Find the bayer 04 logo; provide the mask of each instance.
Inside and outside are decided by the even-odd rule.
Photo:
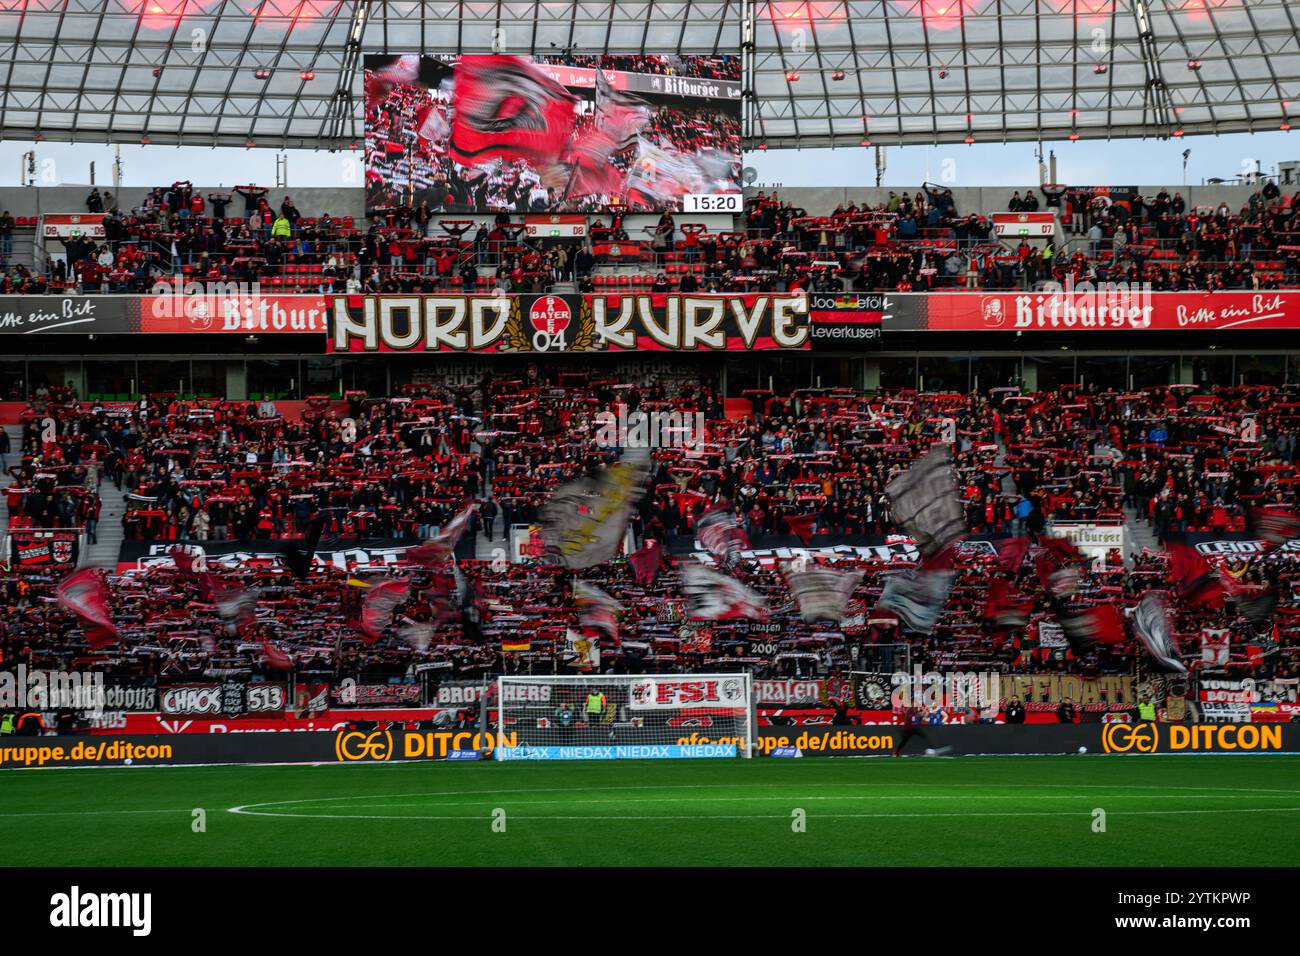
[[[744,693],[743,680],[736,678],[728,678],[721,682],[720,692],[724,700],[729,701],[738,701],[744,698]]]

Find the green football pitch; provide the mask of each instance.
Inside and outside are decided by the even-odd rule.
[[[590,762],[434,763],[9,771],[0,776],[0,842],[7,865],[17,865],[773,865],[1264,865],[1293,860],[1300,845],[1300,756],[1033,757]]]

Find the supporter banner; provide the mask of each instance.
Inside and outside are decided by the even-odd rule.
[[[888,318],[892,302],[888,295],[877,293],[847,293],[841,294],[811,293],[808,298],[810,325],[813,342],[846,347],[880,348],[883,340],[882,331],[883,322]]]
[[[1053,673],[1027,675],[1007,674],[999,675],[999,694],[1003,701],[1018,696],[1023,703],[1047,703],[1055,705],[1067,700],[1073,702],[1077,707],[1101,704],[1113,707],[1131,707],[1137,704],[1137,679],[1131,675],[1117,675],[1087,676]]]
[[[806,296],[781,294],[715,295],[640,294],[610,295],[335,296],[327,351],[334,353],[417,352],[466,352],[496,354],[640,351],[691,351],[808,350],[810,339]]]
[[[753,535],[750,540],[751,548],[740,551],[738,559],[757,562],[765,566],[800,558],[833,558],[838,557],[885,562],[902,561],[915,562],[920,560],[920,551],[910,537],[899,535],[814,535],[806,546],[799,537],[792,535]],[[693,556],[707,565],[716,561],[692,535],[670,535],[667,539],[668,552],[675,557]],[[959,553],[992,557],[997,555],[995,543],[1004,535],[969,535],[958,544]]]
[[[43,531],[17,529],[10,532],[11,551],[10,558],[15,568],[37,570],[66,570],[76,566],[79,558],[79,534],[75,531],[54,529]]]
[[[1246,558],[1263,553],[1270,546],[1265,541],[1245,532],[1187,532],[1167,534],[1168,539],[1196,548],[1197,552],[1209,558],[1221,558],[1225,559]],[[1300,552],[1300,539],[1292,539],[1276,549],[1295,553]]]
[[[391,684],[358,684],[346,682],[332,688],[331,699],[334,703],[348,706],[371,707],[389,707],[418,704],[420,700],[420,685],[415,683]]]
[[[1300,329],[1300,291],[1246,291],[1133,293],[1112,295],[1103,288],[1092,293],[1077,288],[1073,293],[934,293],[891,296],[895,306],[885,331],[942,331],[1163,330]]]
[[[326,536],[321,539],[314,554],[314,564],[330,565],[340,570],[401,564],[407,551],[418,546],[421,542],[378,538],[352,539]],[[293,540],[235,540],[231,541],[191,541],[183,543],[190,548],[203,550],[203,566],[235,567],[240,565],[261,564],[272,565],[288,550],[297,546]],[[125,540],[120,547],[117,568],[118,574],[173,562],[168,552],[178,542]]]
[[[328,299],[319,295],[262,295],[255,286],[232,286],[231,294],[204,294],[200,283],[178,283],[160,286],[160,294],[138,296],[125,294],[62,296],[0,296],[0,333],[39,334],[72,334],[323,333],[327,330]]]
[[[86,237],[102,240],[105,236],[104,214],[83,214],[46,214],[41,217],[41,235],[45,238],[63,238]]]
[[[1016,212],[992,213],[992,219],[995,234],[1001,237],[1050,238],[1055,234],[1056,218],[1052,211],[1044,212]]]
[[[159,695],[159,711],[164,716],[237,715],[282,712],[288,704],[288,693],[285,685],[272,683],[246,683],[238,681],[173,686],[162,689]]]
[[[677,677],[647,677],[630,684],[628,708],[634,710],[675,709],[694,706],[744,706],[744,681],[740,678],[694,678],[688,675]]]
[[[1203,722],[1249,722],[1253,720],[1287,720],[1300,714],[1298,699],[1299,680],[1292,678],[1257,680],[1252,678],[1230,679],[1202,678],[1197,681],[1197,701]]]
[[[753,684],[755,702],[759,705],[774,705],[784,707],[813,706],[824,705],[831,700],[844,700],[852,696],[852,688],[849,681],[841,678],[821,679],[795,679],[756,680]]]

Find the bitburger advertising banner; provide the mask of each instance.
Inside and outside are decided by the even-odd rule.
[[[417,295],[337,296],[333,298],[328,349],[330,353],[439,352],[526,354],[640,351],[716,351],[807,350],[810,346],[808,299],[804,294],[693,295],[641,294],[637,295]]]
[[[1139,288],[1112,289],[1104,285],[1029,293],[938,292],[891,296],[899,305],[885,324],[885,331],[1081,331],[1152,330],[1159,331],[1221,331],[1239,329],[1300,329],[1300,291],[1149,292]]]
[[[228,292],[213,293],[209,287],[195,282],[161,283],[146,295],[0,296],[0,334],[175,334],[326,333],[330,299],[318,294],[263,295],[256,285],[244,286],[231,283]]]

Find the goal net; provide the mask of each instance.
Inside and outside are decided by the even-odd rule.
[[[752,682],[749,674],[687,674],[679,675],[504,676],[497,679],[497,759],[602,759],[750,757],[754,742],[754,716]]]

